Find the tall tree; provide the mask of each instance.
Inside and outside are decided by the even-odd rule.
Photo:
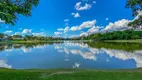
[[[0,0],[0,19],[4,21],[5,21],[6,24],[10,24],[14,25],[17,19],[18,14],[21,14],[25,16],[31,16],[31,11],[33,6],[37,6],[39,2],[39,0]]]
[[[127,0],[126,7],[127,8],[131,8],[133,13],[133,16],[138,16],[138,11],[142,11],[142,0]],[[139,15],[138,19],[134,20],[134,21],[129,23],[129,26],[134,26],[132,27],[137,28],[141,26],[142,26],[142,15]]]

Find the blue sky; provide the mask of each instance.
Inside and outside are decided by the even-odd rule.
[[[40,5],[39,3],[38,7],[34,7],[32,11],[32,15],[31,17],[27,17],[20,15],[15,26],[1,24],[2,28],[1,27],[0,32],[3,32],[11,35],[16,34],[24,34],[22,35],[29,34],[38,35],[57,36],[62,36],[66,37],[77,36],[83,36],[94,33],[109,31],[119,30],[128,29],[127,23],[134,19],[134,17],[132,17],[132,14],[131,9],[127,9],[125,8],[126,0],[61,0],[40,0]]]

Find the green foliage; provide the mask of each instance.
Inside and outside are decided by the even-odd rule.
[[[136,11],[142,10],[142,0],[127,0],[126,7],[127,8],[131,8],[133,12],[133,16],[135,16],[139,13]]]
[[[25,16],[31,16],[31,10],[33,6],[37,6],[39,2],[39,0],[0,0],[0,20],[1,18],[4,22],[5,21],[6,24],[10,24],[14,25],[17,19],[18,14],[21,14]]]
[[[138,11],[142,11],[142,0],[127,0],[126,7],[127,8],[131,8],[133,12],[133,16],[137,16],[138,15]],[[132,28],[137,28],[141,26],[142,26],[142,15],[137,18],[139,19],[134,20],[134,21],[129,23],[128,25],[134,27]]]
[[[130,30],[127,30],[123,31],[119,31],[109,32],[101,34],[100,33],[96,34],[94,34],[87,36],[87,39],[90,40],[124,40],[137,39],[142,39],[142,31],[136,31]],[[85,37],[85,39],[86,39],[86,38]]]
[[[142,26],[142,15],[140,16],[139,17],[139,18],[135,20],[134,21],[129,23],[128,26],[133,26],[133,28],[139,28],[137,27]]]
[[[129,52],[133,52],[138,50],[142,50],[142,44],[140,43],[125,43],[127,42],[121,43],[119,43],[115,42],[117,43],[111,42],[88,42],[89,47],[100,49],[102,48],[116,50],[121,50]]]

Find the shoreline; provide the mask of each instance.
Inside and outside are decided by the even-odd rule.
[[[62,79],[67,80],[95,80],[93,79],[98,80],[141,80],[142,78],[142,69],[134,69],[118,70],[105,70],[97,69],[99,70],[95,69],[46,69],[48,70],[44,69],[37,69],[33,70],[35,69],[22,70],[6,69],[0,69],[0,80],[64,80]]]
[[[40,40],[36,40],[22,41],[23,40],[19,41],[14,40],[12,41],[0,41],[0,44],[19,44],[30,43],[28,44],[32,43],[30,44],[35,43],[51,43],[49,42],[55,43],[53,42],[57,43],[60,42],[58,43],[62,42],[61,43],[66,41],[75,42],[111,42],[124,43],[142,43],[142,39],[139,39],[135,40],[106,40],[100,41],[86,40],[62,40],[50,41]]]

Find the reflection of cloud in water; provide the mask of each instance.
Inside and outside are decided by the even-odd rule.
[[[43,48],[44,49],[48,46],[44,45],[38,45],[36,46],[35,46],[31,48],[22,47],[21,49],[22,49],[24,53],[29,53],[33,51],[31,50],[38,49],[42,49],[43,52]]]
[[[75,68],[79,68],[80,66],[80,64],[78,63],[76,63],[71,67]]]
[[[44,49],[48,46],[46,45],[36,45],[38,46],[34,46],[33,49]]]
[[[95,56],[90,52],[83,52],[80,50],[76,50],[74,49],[69,51],[73,54],[77,54],[81,55],[84,59],[96,60],[96,56]]]
[[[71,53],[72,54],[76,55],[80,55],[85,59],[93,60],[97,60],[96,55],[98,54],[105,53],[109,55],[110,57],[114,57],[121,60],[127,60],[134,59],[136,63],[137,68],[138,67],[142,67],[142,51],[128,52],[121,50],[107,49],[103,48],[99,49],[88,47],[88,45],[83,43],[71,43],[67,42],[69,43],[64,43],[64,45],[57,46],[59,47],[63,47],[61,48],[55,48],[59,51],[57,52],[65,52],[67,54]],[[75,47],[78,47],[83,48],[83,49],[78,49]],[[83,51],[84,48],[85,49],[87,49],[87,51]],[[109,62],[109,60],[105,60],[108,62]],[[67,47],[70,46],[70,48]]]
[[[101,50],[104,50],[106,53],[107,54],[111,57],[114,57],[119,59],[124,60],[134,59],[136,63],[137,68],[138,67],[142,67],[142,51],[136,51],[132,53],[124,51],[117,50],[103,49]]]
[[[33,49],[29,48],[22,47],[23,52],[26,53],[32,52],[32,50]]]
[[[10,52],[13,50],[11,49],[7,49],[4,51]]]
[[[7,64],[5,60],[0,60],[0,67],[5,68],[12,68],[12,66]]]

